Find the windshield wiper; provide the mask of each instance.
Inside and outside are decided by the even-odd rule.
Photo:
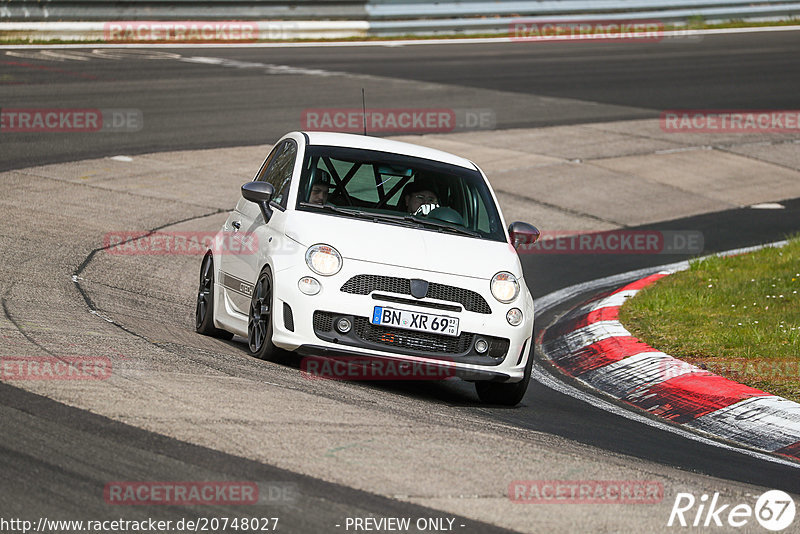
[[[404,219],[415,222],[423,226],[431,227],[443,231],[447,231],[473,237],[480,237],[480,234],[474,231],[463,228],[457,226],[453,226],[445,222],[441,222],[433,219],[420,219],[409,215],[404,217]]]
[[[479,233],[463,228],[452,226],[446,223],[433,220],[420,219],[411,215],[396,215],[381,213],[366,212],[361,210],[346,209],[329,204],[316,204],[305,202],[301,202],[299,206],[330,211],[341,214],[355,216],[361,218],[369,219],[374,221],[381,220],[389,221],[407,226],[423,227],[427,227],[442,231],[446,231],[472,237],[480,237]]]
[[[443,221],[438,221],[434,219],[421,219],[409,214],[403,215],[376,214],[377,216],[395,221],[405,221],[420,226],[425,226],[437,229],[474,237],[480,237],[480,234],[474,231],[463,228],[457,226],[453,226]]]
[[[326,211],[330,211],[339,214],[371,220],[376,222],[381,220],[386,221],[390,221],[405,226],[410,226],[419,227],[418,220],[408,216],[398,216],[387,214],[368,212],[356,209],[346,209],[334,205],[328,204],[323,205],[305,202],[298,204],[302,207],[312,208]]]
[[[331,204],[319,204],[304,202],[298,204],[302,207],[311,208],[328,211],[341,214],[365,218],[374,220],[373,214],[359,210],[344,209]]]

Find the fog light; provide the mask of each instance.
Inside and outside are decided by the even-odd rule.
[[[484,354],[488,349],[488,342],[485,340],[481,338],[476,341],[475,346],[475,351],[479,353],[480,354]]]
[[[506,317],[509,324],[513,326],[517,326],[522,323],[523,318],[523,314],[521,310],[517,308],[511,308],[507,313]]]
[[[308,276],[301,278],[298,282],[298,287],[301,292],[307,295],[315,295],[319,293],[321,289],[321,285],[315,278]]]
[[[340,318],[336,323],[336,328],[340,333],[345,334],[349,332],[352,328],[352,324],[350,320],[346,318]]]

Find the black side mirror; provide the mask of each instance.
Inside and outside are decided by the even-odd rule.
[[[269,205],[269,203],[274,195],[274,186],[268,182],[255,181],[244,184],[241,188],[241,192],[244,199],[256,203],[259,207],[264,218],[265,222],[269,222],[272,215],[272,210]]]
[[[540,231],[534,226],[530,224],[522,222],[513,222],[508,229],[511,241],[511,243],[516,250],[523,244],[533,244],[540,238]]]

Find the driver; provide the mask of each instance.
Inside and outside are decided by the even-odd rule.
[[[314,204],[324,205],[328,200],[331,177],[327,171],[317,168],[315,173],[315,177],[312,184],[308,202]]]
[[[439,198],[436,189],[435,184],[429,180],[423,179],[417,179],[406,186],[401,197],[401,201],[398,207],[410,214],[417,215],[427,215],[430,211],[439,206]]]

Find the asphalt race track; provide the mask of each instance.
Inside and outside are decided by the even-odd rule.
[[[44,143],[36,134],[18,134],[0,145],[0,170],[123,153],[130,154],[186,149],[271,143],[286,132],[300,128],[304,108],[361,108],[361,87],[365,88],[368,107],[488,109],[494,112],[498,129],[656,117],[665,109],[796,109],[800,74],[797,68],[798,32],[763,33],[672,38],[653,43],[525,43],[314,48],[183,48],[133,49],[7,50],[0,59],[2,107],[58,107],[142,110],[146,135],[117,132],[103,139],[84,133],[61,139],[46,135]]]
[[[0,434],[0,516],[5,517],[80,519],[177,519],[202,516],[279,516],[281,532],[343,532],[346,517],[449,517],[460,532],[617,530],[664,531],[676,491],[721,492],[731,503],[774,488],[800,495],[799,466],[699,441],[620,416],[533,381],[520,407],[505,409],[480,405],[471,385],[462,383],[325,383],[301,379],[296,362],[269,364],[249,357],[242,341],[220,342],[193,333],[193,301],[199,258],[115,257],[102,252],[102,233],[123,228],[217,229],[231,206],[231,191],[220,191],[212,177],[186,177],[175,196],[48,179],[45,175],[9,172],[0,187],[3,355],[114,354],[123,381],[94,389],[80,384],[20,387],[0,382],[0,416],[7,431]],[[492,111],[499,129],[659,117],[664,109],[798,109],[800,32],[777,32],[710,36],[645,43],[527,43],[316,48],[0,49],[0,108],[85,108],[138,110],[145,121],[142,130],[104,134],[0,133],[0,171],[110,156],[268,144],[287,131],[300,128],[305,108],[359,108],[361,87],[365,87],[369,107],[443,107]],[[290,496],[248,507],[109,506],[102,498],[104,485],[117,480],[252,480],[289,489]],[[513,505],[504,492],[513,479],[649,479],[664,480],[665,500],[650,511],[635,506],[576,505],[566,513],[557,505]],[[703,231],[707,253],[778,240],[800,229],[800,199],[778,199],[783,210],[734,209],[648,225],[646,229]],[[524,256],[525,273],[537,298],[574,283],[687,258],[667,255]],[[540,328],[587,295],[580,295],[536,318]],[[232,173],[257,167],[259,162],[231,161]]]

